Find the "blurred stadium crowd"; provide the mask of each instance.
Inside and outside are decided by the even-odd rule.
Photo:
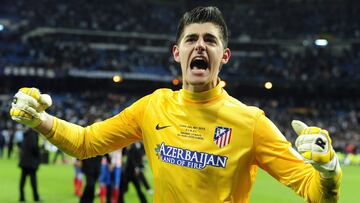
[[[353,92],[355,96],[337,97],[349,83],[357,89],[360,85],[360,22],[357,17],[360,10],[360,2],[353,0],[291,0],[287,1],[275,0],[248,0],[238,1],[232,0],[227,2],[205,1],[206,3],[218,5],[224,14],[230,30],[230,39],[229,46],[232,51],[232,60],[222,70],[222,79],[230,82],[239,81],[256,85],[268,80],[285,84],[290,90],[299,86],[310,86],[314,83],[326,84],[331,99],[317,97],[301,100],[285,92],[273,97],[243,95],[237,98],[247,104],[259,106],[274,121],[289,140],[293,142],[295,133],[290,129],[290,120],[301,119],[312,125],[328,128],[334,140],[333,145],[339,151],[344,151],[348,145],[353,145],[353,153],[360,151],[360,100],[359,93]],[[0,90],[1,96],[0,103],[1,111],[0,128],[2,132],[17,128],[9,119],[8,112],[11,97],[25,77],[33,77],[37,80],[49,79],[56,80],[75,78],[83,83],[105,77],[111,78],[113,74],[117,73],[131,80],[169,81],[180,76],[179,68],[173,60],[170,52],[174,39],[177,21],[182,13],[189,7],[194,7],[194,3],[186,0],[177,0],[170,3],[162,0],[86,1],[19,0],[15,1],[3,0],[0,11],[0,77],[4,85]],[[101,92],[65,93],[51,92],[55,102],[50,111],[61,118],[82,125],[90,124],[98,118],[104,119],[114,115],[143,95],[139,94],[112,94],[104,88]],[[325,44],[315,44],[317,38],[325,40]]]
[[[98,1],[51,1],[47,0],[33,1],[20,0],[16,2],[5,0],[0,8],[2,21],[5,26],[0,35],[0,67],[3,74],[15,74],[9,69],[18,67],[41,68],[57,70],[65,74],[71,69],[104,70],[139,73],[153,73],[172,76],[179,76],[179,71],[174,66],[170,51],[177,20],[186,8],[184,1],[174,1],[174,3],[166,3],[159,1],[124,1],[120,3],[110,0],[105,3]],[[268,78],[289,80],[350,79],[359,78],[360,48],[358,39],[360,35],[360,23],[356,17],[360,9],[360,4],[356,1],[350,0],[342,1],[338,0],[326,1],[322,0],[312,1],[245,1],[236,4],[232,1],[220,4],[230,29],[230,47],[233,51],[233,59],[222,74],[255,78]],[[323,38],[335,41],[331,50],[311,45],[316,38]]]

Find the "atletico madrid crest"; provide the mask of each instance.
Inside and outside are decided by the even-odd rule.
[[[221,148],[229,144],[230,142],[232,131],[232,129],[231,128],[227,128],[219,126],[218,125],[215,129],[214,137],[214,141],[217,146]]]

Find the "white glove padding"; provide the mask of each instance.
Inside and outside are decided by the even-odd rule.
[[[315,169],[316,169],[320,172],[322,176],[327,178],[335,175],[340,168],[336,154],[332,147],[332,142],[327,130],[322,129],[317,127],[309,127],[304,123],[297,120],[293,120],[291,124],[295,132],[299,135],[295,142],[295,146],[304,159],[305,163],[309,163],[313,165]]]
[[[40,94],[39,90],[35,88],[28,88],[24,87],[19,90],[15,95],[12,103],[12,107],[10,110],[10,115],[13,120],[20,123],[28,126],[32,128],[36,127],[41,124],[41,122],[45,119],[46,115],[45,109],[52,105],[52,100],[50,96],[46,94]]]

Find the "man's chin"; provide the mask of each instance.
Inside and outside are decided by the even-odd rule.
[[[209,80],[203,79],[205,80],[188,80],[186,83],[186,85],[184,84],[183,88],[197,92],[206,91],[212,89],[210,88],[214,88]]]
[[[188,85],[189,84],[193,86],[204,86],[209,83],[208,81],[204,79],[202,80],[198,80],[200,79],[196,80],[192,80],[188,81]]]

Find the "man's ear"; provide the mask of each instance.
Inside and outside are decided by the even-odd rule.
[[[173,56],[175,61],[179,63],[180,61],[179,49],[178,45],[175,44],[172,49]]]
[[[224,51],[221,61],[222,64],[226,64],[229,60],[231,55],[231,52],[229,48],[226,48]]]

